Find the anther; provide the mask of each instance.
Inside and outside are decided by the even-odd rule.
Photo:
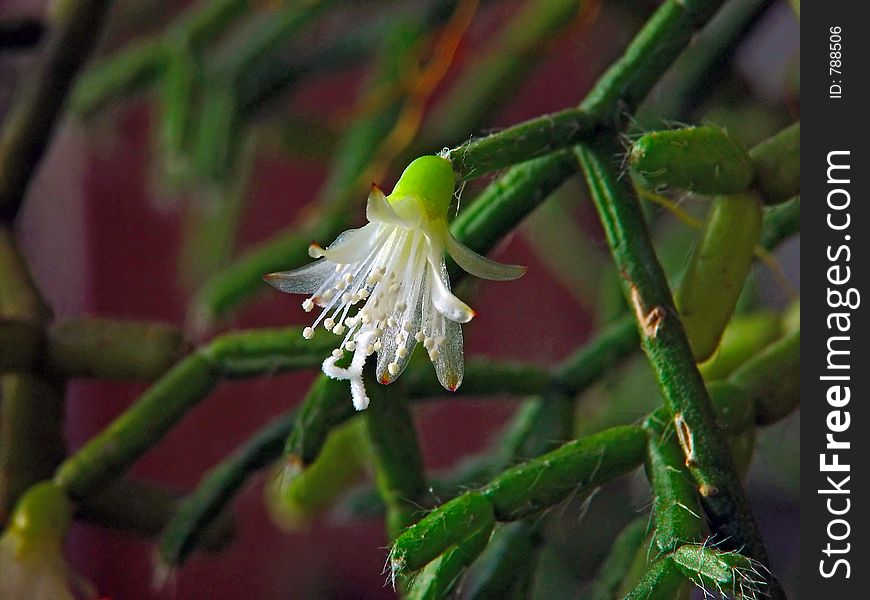
[[[393,376],[397,375],[399,371],[399,367],[398,363],[394,362],[390,362],[392,363],[389,363],[387,368],[389,373]]]
[[[302,307],[305,312],[310,312],[314,307],[314,303],[312,299],[308,298],[302,303]]]
[[[308,326],[303,329],[302,335],[304,339],[309,339],[313,338],[314,334],[314,330],[312,327]]]

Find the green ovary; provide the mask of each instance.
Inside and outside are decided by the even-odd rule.
[[[420,207],[424,212],[426,220],[430,221],[446,219],[453,195],[455,183],[455,176],[450,161],[439,156],[433,155],[418,157],[407,166],[393,190],[387,199],[396,211],[403,217],[408,217],[406,212]],[[402,201],[410,197],[417,201],[416,206],[411,209],[411,204]]]

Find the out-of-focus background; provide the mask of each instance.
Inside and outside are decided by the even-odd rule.
[[[371,48],[336,67],[307,74],[278,93],[270,93],[228,138],[237,156],[214,178],[167,162],[165,131],[166,100],[157,86],[101,107],[90,116],[66,116],[35,179],[17,226],[28,259],[58,318],[93,315],[163,321],[190,327],[190,300],[213,273],[256,244],[298,222],[327,177],[335,144],[365,109],[357,100],[371,84],[377,53]],[[271,521],[263,504],[263,477],[235,502],[239,538],[219,555],[199,554],[161,590],[151,591],[153,544],[87,524],[76,525],[69,545],[72,564],[106,596],[115,600],[154,598],[265,599],[394,597],[383,572],[386,541],[381,521],[345,522],[333,512],[296,531],[284,531]],[[466,329],[466,356],[484,355],[553,364],[585,340],[595,325],[601,306],[618,298],[612,278],[598,276],[609,264],[593,214],[580,181],[571,181],[492,256],[501,261],[529,265],[529,273],[518,282],[465,285],[461,293],[480,314]],[[412,139],[422,152],[434,152],[474,135],[576,104],[655,7],[655,2],[588,2],[543,44],[532,49],[529,72],[503,89],[499,102],[460,137],[442,135],[432,119],[474,62],[534,1],[482,2],[442,79],[425,103],[421,132]],[[751,6],[753,17],[733,50],[719,60],[702,95],[667,116],[679,122],[718,122],[749,146],[796,118],[799,77],[798,24],[787,3],[732,0],[725,5]],[[203,474],[273,416],[300,401],[314,372],[223,384],[136,466],[135,475],[183,489],[193,488]],[[560,526],[550,527],[536,595],[543,598],[577,597],[623,523],[650,504],[647,485],[640,478],[609,486],[581,511],[577,505],[561,509]],[[798,578],[797,415],[762,433],[748,485],[775,568],[795,598]],[[483,450],[516,406],[515,401],[447,399],[415,409],[428,468],[446,469],[468,454]],[[407,12],[411,21],[437,2],[339,2],[273,51],[288,61],[352,35],[388,16]],[[93,65],[132,44],[165,33],[194,2],[118,0],[114,5]],[[141,393],[145,385],[75,381],[66,410],[66,438],[74,449],[103,428]],[[307,323],[297,298],[267,291],[217,323],[216,330]],[[616,417],[631,422],[658,399],[642,360],[613,373],[585,399],[592,413],[615,393],[636,396],[636,411]],[[203,56],[206,64],[229,62],[245,52],[246,42],[280,4],[262,0],[228,34],[210,44]],[[8,108],[17,86],[35,59],[35,51],[23,48],[0,53],[0,115]],[[675,266],[681,265],[694,233],[665,212],[657,220],[657,238]],[[782,306],[789,296],[771,275],[759,267],[751,300],[758,305]],[[43,0],[1,0],[0,19],[42,18],[48,7]],[[798,287],[798,241],[791,241],[778,255],[793,285]],[[388,190],[403,165],[394,163],[379,182]],[[651,100],[668,106],[670,90],[660,86]],[[466,187],[462,200],[473,198],[481,183]],[[693,198],[679,198],[691,209]],[[355,209],[363,207],[364,188]]]

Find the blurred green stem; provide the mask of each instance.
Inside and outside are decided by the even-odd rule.
[[[163,530],[158,550],[161,562],[172,567],[180,566],[199,545],[207,545],[209,532],[214,529],[213,521],[223,514],[226,507],[251,474],[272,463],[275,456],[279,455],[285,439],[296,422],[296,411],[290,411],[277,418],[253,436],[228,457],[207,472],[195,490],[183,500],[176,514]]]
[[[64,384],[62,380],[37,374],[23,373],[8,373],[0,369],[0,524],[4,523],[21,494],[33,484],[49,476],[65,453],[62,431],[64,403]],[[16,319],[25,324],[24,328],[12,328],[16,336],[27,336],[29,332],[34,337],[14,338],[0,355],[9,355],[20,359],[42,348],[42,325],[50,316],[50,310],[40,295],[32,278],[25,260],[10,230],[0,223],[0,319]],[[23,341],[21,349],[16,345]]]
[[[372,455],[377,486],[386,507],[386,525],[389,538],[394,539],[406,528],[421,517],[420,503],[428,489],[425,477],[422,457],[415,427],[403,383],[399,380],[389,386],[379,385],[370,380],[368,387],[371,403],[364,414]]]
[[[51,27],[39,64],[32,75],[22,82],[13,106],[5,117],[0,135],[0,221],[12,222],[20,209],[36,169],[53,137],[53,132],[69,91],[78,72],[87,59],[98,39],[104,15],[111,4],[110,0],[61,0],[55,8],[56,18]]]
[[[103,491],[80,505],[76,517],[85,521],[97,525],[147,538],[153,538],[159,535],[176,514],[182,497],[181,492],[136,479],[120,478],[112,483]],[[202,536],[201,547],[206,550],[216,552],[226,547],[235,534],[235,522],[227,516],[213,521]]]

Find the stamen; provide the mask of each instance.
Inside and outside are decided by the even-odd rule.
[[[390,362],[392,363],[389,363],[387,368],[390,375],[395,376],[399,371],[399,367],[398,363],[394,362]]]
[[[408,351],[407,347],[402,346],[397,349],[396,354],[397,358],[404,358],[408,355]]]
[[[308,298],[302,303],[302,307],[305,312],[310,312],[312,311],[314,307],[314,303],[312,299]]]
[[[304,339],[312,339],[314,335],[314,330],[313,328],[309,326],[310,327],[305,327],[303,330],[302,335]]]
[[[421,330],[422,331],[418,331],[415,335],[415,339],[418,343],[422,343],[425,339],[425,335],[423,331]]]

